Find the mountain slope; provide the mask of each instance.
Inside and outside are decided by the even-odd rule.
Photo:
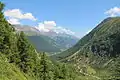
[[[91,52],[93,51],[93,47],[97,48],[97,50],[101,49],[96,47],[98,46],[95,46],[95,44],[99,46],[102,45],[103,47],[102,49],[104,50],[105,48],[110,47],[110,45],[115,47],[117,49],[115,46],[115,44],[118,44],[116,43],[112,44],[113,42],[111,40],[115,41],[119,41],[116,39],[119,39],[119,35],[118,35],[119,33],[120,19],[119,17],[114,17],[116,18],[108,18],[103,21],[95,28],[88,34],[81,39],[76,45],[69,49],[58,55],[55,55],[60,57],[63,58],[64,58],[73,54],[77,52],[79,53],[82,52],[81,54],[85,54],[90,52],[91,53],[96,54],[96,52]],[[99,56],[105,55],[114,56],[112,55],[113,53],[114,52],[108,53],[110,54],[106,53],[104,55],[103,52],[100,52],[98,50],[97,54],[101,55]],[[119,51],[117,50],[118,52],[116,53],[119,53]],[[84,50],[85,52],[82,51]],[[99,53],[103,53],[101,54]]]
[[[58,35],[60,36],[55,36],[51,38],[54,39],[57,44],[61,44],[58,46],[63,50],[65,50],[71,47],[77,43],[78,40],[79,39],[73,36],[67,36],[69,35],[65,36],[61,35],[62,36]]]
[[[120,78],[120,64],[119,66],[120,60],[120,17],[111,17],[113,18],[108,18],[104,20],[88,34],[81,39],[76,45],[60,54],[52,56],[52,58],[58,59],[58,60],[69,63],[73,63],[76,67],[77,69],[86,73],[90,73],[89,72],[88,70],[90,66],[94,72],[97,76],[97,77],[101,77],[101,79],[106,80],[119,80]],[[102,74],[104,75],[99,75]]]
[[[14,65],[15,64],[10,64],[7,59],[4,55],[3,56],[1,52],[0,54],[0,80],[29,80],[27,79],[32,80],[34,80],[30,77],[27,77],[29,76],[25,74],[21,71],[19,71],[21,70]]]
[[[7,22],[2,11],[4,7],[4,4],[0,2],[0,80],[80,80],[79,76],[76,71],[75,71],[73,66],[64,64],[65,63],[59,63],[54,61],[54,62],[49,59],[45,53],[38,53],[36,50],[28,40],[25,35],[24,32],[16,33],[16,32],[13,26]]]
[[[34,47],[30,44],[23,31],[17,34],[13,26],[6,21],[8,20],[5,19],[2,11],[4,7],[4,4],[0,2],[0,79],[3,80],[11,80],[9,79],[15,80],[13,79],[20,80],[64,80],[120,80],[120,57],[116,56],[118,54],[119,56],[119,49],[117,48],[115,49],[119,43],[119,35],[115,36],[112,36],[112,39],[109,41],[113,41],[114,47],[112,50],[110,47],[110,51],[112,51],[114,50],[116,54],[114,56],[113,54],[111,55],[105,53],[97,54],[93,55],[94,52],[95,53],[99,53],[98,49],[99,50],[102,51],[108,51],[108,48],[103,49],[103,45],[102,47],[102,50],[97,46],[96,48],[96,46],[98,43],[94,45],[92,44],[94,41],[94,37],[90,38],[89,36],[89,39],[91,39],[87,44],[83,43],[86,44],[80,47],[82,48],[76,52],[78,53],[74,53],[72,56],[66,58],[66,60],[68,60],[67,58],[72,62],[71,64],[55,62],[55,61],[50,60],[48,56],[47,57],[45,53],[38,53]],[[100,66],[101,66],[99,63],[104,61],[105,63],[102,68],[93,67],[89,62],[93,62],[94,65],[96,62],[96,60],[99,65]],[[107,71],[106,66],[108,66],[108,64],[111,71]],[[108,41],[106,42],[105,40],[105,44],[110,44],[113,43]],[[106,39],[100,37],[101,41]],[[96,41],[100,39],[99,38],[95,39]],[[102,55],[100,54],[104,54],[107,56]],[[99,31],[101,29],[98,29],[98,33]],[[120,22],[119,21],[115,19],[116,21]],[[91,50],[91,55],[90,56],[90,52]],[[86,54],[86,52],[89,52],[89,53]],[[90,46],[94,46],[93,48]],[[73,61],[73,59],[74,60],[74,64]],[[109,45],[104,45],[107,46]]]
[[[16,31],[18,32],[22,31],[27,35],[29,40],[31,41],[38,51],[54,52],[60,52],[65,50],[71,47],[76,44],[76,43],[78,40],[78,38],[72,35],[70,35],[63,33],[59,33],[59,34],[55,32],[42,32],[37,29],[37,28],[25,25],[13,25]]]
[[[57,43],[56,44],[54,40],[46,36],[40,35],[42,36],[27,36],[30,41],[35,47],[37,50],[38,51],[52,52],[60,52],[61,51],[58,44]]]

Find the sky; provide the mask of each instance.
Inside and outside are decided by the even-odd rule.
[[[108,17],[112,17],[119,16],[120,14],[120,0],[0,0],[5,3],[6,6],[4,10],[4,13],[9,23],[10,22],[11,24],[15,24],[30,25],[36,27],[40,30],[46,31],[46,32],[53,29],[56,31],[63,31],[70,34],[73,34],[81,38],[82,37],[90,31],[98,24],[103,20]]]

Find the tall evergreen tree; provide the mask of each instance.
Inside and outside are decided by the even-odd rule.
[[[35,61],[36,61],[35,57],[36,59],[36,54],[34,49],[30,43],[29,45],[29,43],[25,36],[23,32],[22,31],[19,35],[18,39],[18,43],[17,46],[18,44],[18,49],[21,62],[19,64],[20,68],[24,71],[22,72],[27,72],[31,70],[32,68],[32,71],[35,66]]]
[[[49,70],[48,66],[49,68],[48,64],[45,53],[43,52],[41,56],[40,67],[40,74],[41,80],[50,80],[49,77]]]
[[[0,3],[0,51],[5,54],[6,54],[10,62],[15,62],[19,61],[16,59],[18,55],[17,53],[17,49],[16,42],[17,44],[17,39],[14,29],[7,21],[4,17],[4,15],[2,11],[3,10],[5,5],[1,2]]]

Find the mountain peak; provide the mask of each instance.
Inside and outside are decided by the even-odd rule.
[[[68,57],[73,56],[73,55],[76,56],[81,57],[77,55],[87,55],[87,56],[91,55],[105,57],[105,56],[110,57],[114,57],[118,55],[120,55],[120,48],[119,50],[120,44],[120,35],[119,37],[120,31],[120,17],[110,17],[105,19],[96,27],[88,34],[81,39],[80,39],[76,45],[60,54],[61,55],[57,55],[58,58],[58,56],[60,57],[68,59]],[[72,59],[74,57],[72,57],[71,58],[71,60],[74,60]],[[65,54],[67,55],[64,55]]]

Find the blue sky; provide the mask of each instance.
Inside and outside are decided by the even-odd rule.
[[[55,21],[56,25],[59,26],[69,29],[74,32],[75,32],[77,36],[81,37],[82,36],[87,32],[96,26],[99,22],[108,17],[108,15],[104,13],[109,10],[116,7],[117,9],[117,15],[119,15],[120,11],[118,10],[120,7],[120,0],[2,0],[6,5],[5,10],[19,9],[20,10],[24,13],[26,12],[32,13],[33,16],[37,19],[36,21],[23,19],[19,20],[21,24],[31,25],[34,26],[38,25],[38,23],[46,21]],[[110,13],[109,11],[108,13]],[[113,13],[114,15],[114,12]]]

